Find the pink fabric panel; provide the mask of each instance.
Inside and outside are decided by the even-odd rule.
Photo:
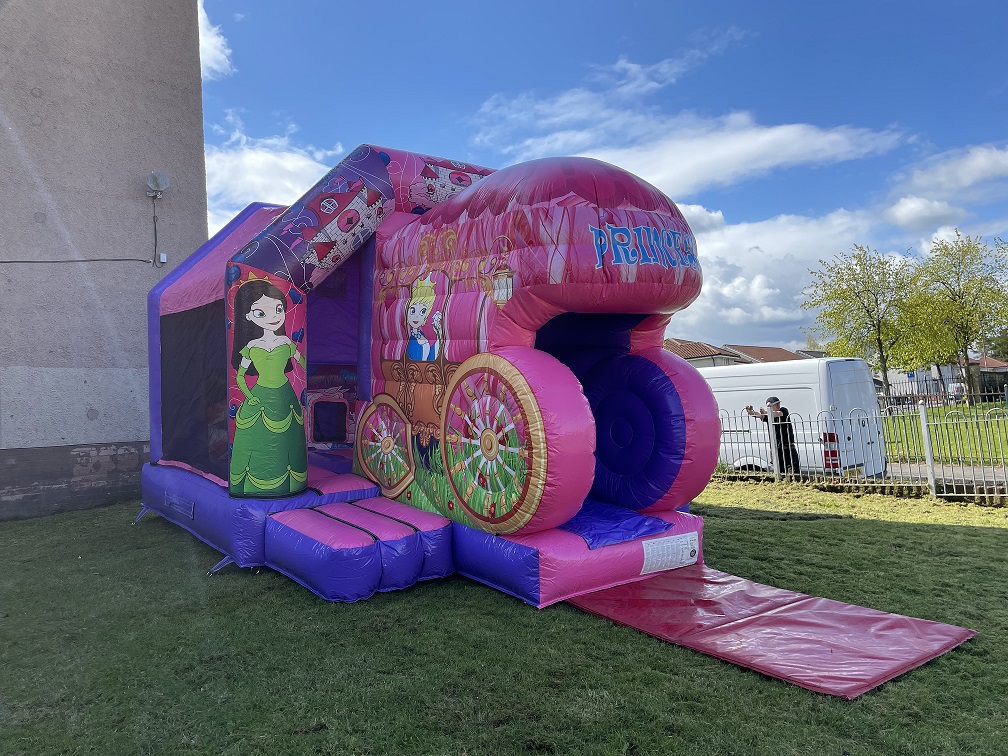
[[[958,646],[976,633],[966,628],[884,612],[762,585],[699,564],[651,577],[647,580],[578,597],[569,602],[581,609],[648,634],[794,684],[804,688],[850,700]]]
[[[333,549],[359,548],[373,545],[376,541],[364,531],[333,519],[312,509],[293,509],[275,513],[271,515],[274,520]]]
[[[165,289],[159,300],[161,316],[195,308],[224,298],[225,284],[225,269],[227,261],[245,245],[285,211],[284,207],[256,209],[239,227],[209,250],[203,258]]]
[[[308,487],[316,490],[323,494],[338,494],[356,491],[366,492],[373,491],[377,488],[375,484],[362,477],[352,473],[335,473],[313,465],[308,466]]]
[[[407,218],[416,216],[412,211],[417,207],[431,207],[446,199],[436,192],[433,197],[428,191],[429,187],[443,186],[446,182],[456,189],[461,185],[451,174],[456,174],[458,179],[470,182],[478,182],[482,176],[492,173],[493,169],[438,157],[371,145],[360,145],[354,152],[370,149],[386,155],[388,159],[387,167],[389,180],[394,190],[395,198],[395,210],[405,214]]]
[[[645,566],[644,542],[696,532],[698,539],[696,560],[702,563],[702,518],[684,512],[670,511],[652,515],[675,524],[674,528],[664,534],[590,550],[583,538],[567,531],[555,529],[529,535],[507,536],[508,540],[539,550],[540,570],[540,608],[579,595],[653,577],[654,573],[641,574]]]
[[[672,381],[681,400],[686,420],[686,445],[683,461],[676,479],[667,493],[657,502],[641,512],[653,513],[658,510],[673,509],[689,503],[700,494],[709,482],[718,460],[721,432],[717,403],[708,384],[695,368],[682,358],[660,347],[656,347],[636,353],[662,368]]]
[[[509,269],[513,272],[513,294],[493,322],[488,322],[488,348],[526,343],[526,332],[533,332],[560,312],[659,313],[669,315],[689,305],[700,293],[703,275],[695,253],[695,240],[679,210],[667,197],[640,179],[616,167],[588,158],[550,158],[511,166],[481,179],[472,189],[437,206],[396,231],[380,238],[375,272],[386,276],[391,271],[410,281],[423,272],[459,268],[460,256],[469,255],[467,271],[483,273]],[[446,327],[449,343],[456,327],[451,316]]]
[[[671,319],[671,315],[659,314],[647,318],[638,325],[631,333],[630,351],[635,354],[649,348],[662,348],[664,343],[666,329]]]
[[[178,461],[161,459],[156,462],[159,465],[169,466],[179,468],[196,474],[222,487],[227,488],[229,484],[222,479],[212,474],[195,468],[185,463]]]
[[[582,199],[577,207],[519,208],[501,216],[463,216],[451,224],[439,223],[435,213],[461,204],[461,200],[446,202],[403,228],[380,247],[375,270],[420,272],[450,258],[436,240],[447,238],[460,249],[483,251],[495,266],[505,264],[514,270],[513,296],[500,313],[525,329],[535,331],[552,316],[547,312],[636,312],[671,314],[689,305],[700,293],[703,278],[698,265],[689,265],[676,254],[674,267],[655,263],[614,264],[606,257],[600,268],[592,227],[613,222],[622,226],[655,228],[689,236],[688,226],[679,217],[630,209],[603,211],[607,221],[600,220],[600,210]],[[496,180],[506,169],[483,180],[480,185]],[[510,239],[510,247],[502,248],[499,239]]]
[[[413,535],[416,531],[410,526],[371,511],[346,503],[338,502],[317,507],[317,511],[359,527],[373,534],[381,541],[395,540]]]
[[[451,522],[448,518],[382,497],[375,497],[352,502],[355,506],[409,523],[421,531],[432,531],[447,526]]]

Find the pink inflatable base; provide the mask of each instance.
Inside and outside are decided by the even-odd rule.
[[[673,643],[814,691],[851,700],[955,648],[977,634],[971,629],[899,615],[762,585],[697,564],[640,581],[569,599],[569,603],[587,612]]]
[[[632,539],[591,550],[582,537],[558,528],[523,535],[497,536],[472,529],[455,523],[453,551],[457,573],[514,596],[537,608],[542,608],[576,596],[633,581],[644,580],[658,573],[702,561],[703,521],[701,517],[674,509],[652,515],[673,524],[665,534]]]

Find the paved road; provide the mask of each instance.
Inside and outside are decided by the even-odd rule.
[[[975,485],[1008,487],[1008,468],[989,466],[951,465],[935,465],[935,480],[947,483],[969,483]],[[889,462],[886,477],[897,480],[927,481],[928,477],[926,464],[916,463],[897,463]]]

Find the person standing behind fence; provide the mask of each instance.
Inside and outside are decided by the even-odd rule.
[[[750,416],[759,418],[764,422],[769,423],[771,413],[773,413],[776,450],[782,474],[798,474],[799,468],[799,457],[789,410],[781,405],[780,399],[774,395],[767,399],[766,404],[770,412],[761,407],[757,413],[750,404],[744,408]]]

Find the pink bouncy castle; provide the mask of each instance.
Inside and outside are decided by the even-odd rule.
[[[268,565],[329,600],[349,601],[457,572],[540,606],[702,561],[702,520],[688,512],[689,501],[705,487],[716,463],[720,432],[716,405],[706,384],[691,366],[660,347],[670,318],[699,295],[702,279],[694,238],[676,206],[654,187],[617,167],[586,158],[543,159],[495,171],[458,162],[365,145],[355,150],[291,208],[252,205],[149,294],[152,458],[143,473],[144,506],[187,529],[225,555],[217,567]]]

